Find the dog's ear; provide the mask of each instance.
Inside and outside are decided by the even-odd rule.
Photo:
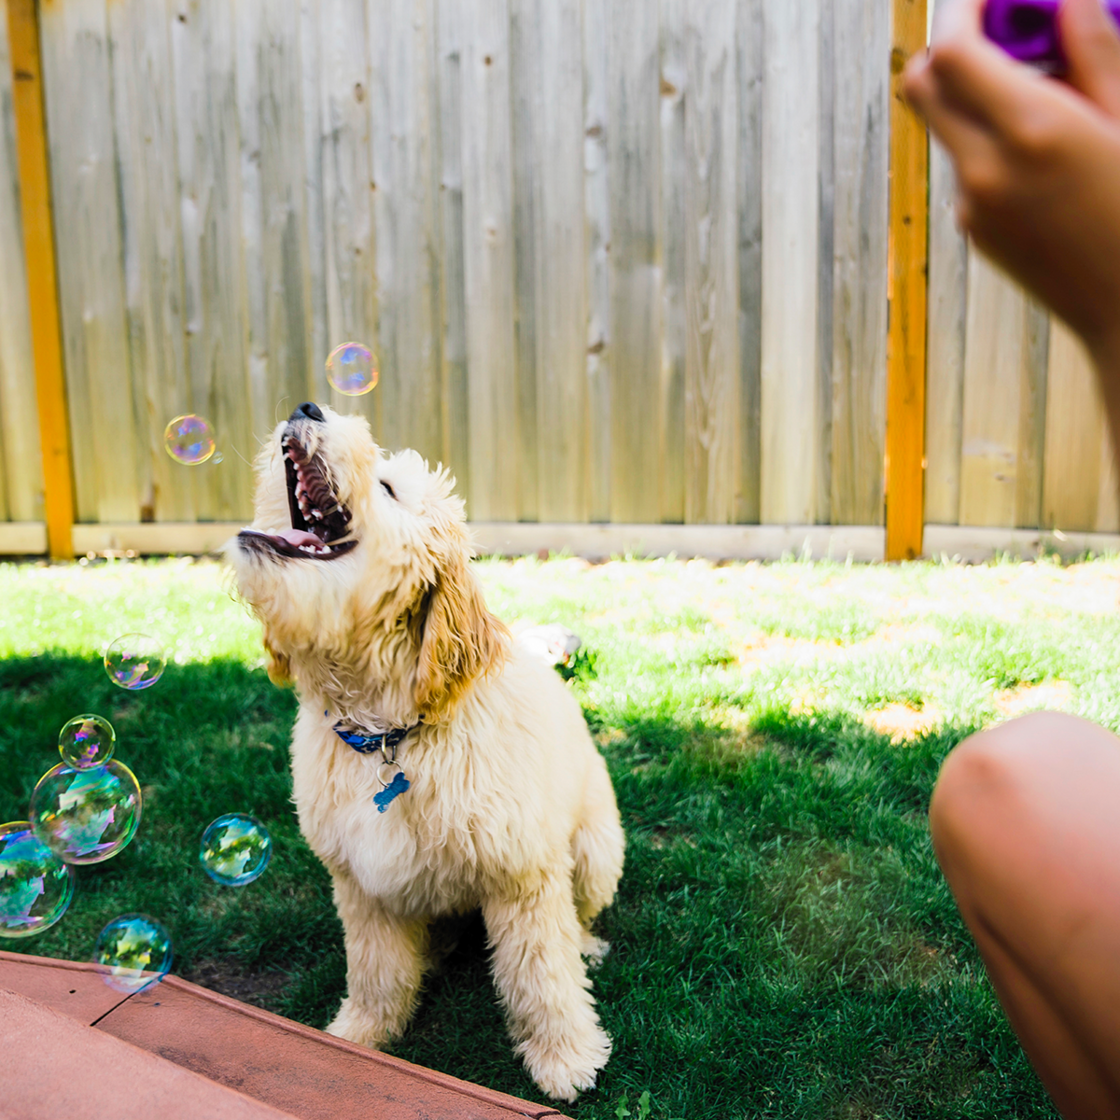
[[[294,679],[291,672],[290,658],[276,649],[272,642],[270,633],[267,626],[264,631],[263,642],[267,654],[266,669],[269,677],[273,684],[279,687],[288,687],[294,684]]]
[[[498,665],[508,649],[509,633],[504,624],[487,610],[481,590],[464,554],[442,567],[428,593],[422,624],[422,635],[415,698],[422,718],[429,722],[437,722],[448,714],[472,682]]]

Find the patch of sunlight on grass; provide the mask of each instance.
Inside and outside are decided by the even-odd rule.
[[[183,663],[231,657],[249,664],[261,663],[260,627],[232,594],[227,572],[217,561],[178,559],[97,562],[88,566],[0,563],[0,599],[5,605],[0,621],[0,657],[55,651],[99,657],[113,640],[126,633],[138,631],[159,639],[172,661]]]

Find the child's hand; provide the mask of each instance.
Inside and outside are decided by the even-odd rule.
[[[1013,61],[982,36],[983,0],[956,0],[937,22],[930,53],[912,61],[905,78],[905,93],[953,158],[957,170],[959,223],[989,255],[1050,306],[1084,337],[1099,361],[1116,369],[1120,360],[1120,35],[1098,0],[1067,0],[1059,15],[1062,40],[1069,66],[1065,83],[1046,78]]]

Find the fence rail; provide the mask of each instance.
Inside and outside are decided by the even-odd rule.
[[[886,446],[892,10],[925,0],[189,0],[50,0],[39,11],[76,518],[91,525],[241,521],[250,511],[252,454],[276,421],[307,397],[366,413],[379,440],[450,464],[475,522],[883,526]],[[935,151],[930,170],[925,520],[946,525],[1115,532],[1120,525],[1112,452],[1088,364],[1071,337],[965,246],[952,224],[950,170]],[[7,39],[0,71],[0,523],[44,519]],[[322,366],[332,343],[365,340],[380,353],[381,387],[358,401],[331,393]],[[188,410],[209,416],[219,434],[222,462],[187,470],[162,453],[162,425]]]

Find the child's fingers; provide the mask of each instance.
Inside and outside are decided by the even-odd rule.
[[[990,131],[946,98],[927,60],[913,60],[907,71],[904,81],[904,90],[913,107],[925,118],[932,132],[948,150],[956,163],[970,165],[981,159],[986,162],[994,152],[994,144]]]
[[[1001,135],[1014,134],[1024,125],[1026,116],[1030,114],[1045,81],[1025,66],[1012,60],[999,49],[978,34],[970,34],[935,44],[930,53],[929,66],[942,96],[982,125]]]
[[[1113,117],[1120,118],[1120,33],[1099,0],[1066,0],[1059,13],[1061,39],[1068,63],[1067,83]]]

